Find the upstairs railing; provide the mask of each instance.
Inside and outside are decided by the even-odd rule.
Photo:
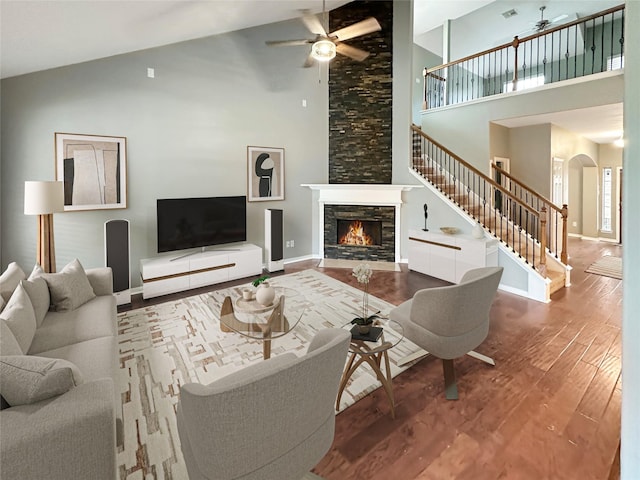
[[[560,210],[551,202],[527,188],[503,170],[503,179],[498,183],[425,134],[420,128],[415,125],[411,127],[413,140],[412,169],[421,175],[484,227],[508,246],[535,269],[543,272],[546,267],[546,254],[547,250],[566,265],[567,260],[566,223],[568,209],[566,205]]]
[[[513,41],[502,45],[434,68],[424,69],[423,109],[430,109],[463,102],[511,91],[518,91],[537,86],[611,70],[621,69],[624,65],[624,24],[625,6],[621,5],[523,38],[514,37]]]

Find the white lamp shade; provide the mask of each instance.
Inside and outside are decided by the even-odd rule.
[[[63,182],[53,181],[25,181],[24,214],[29,215],[34,215],[54,213],[64,211],[64,186]]]
[[[336,46],[331,40],[323,39],[316,42],[312,45],[311,56],[317,60],[322,61],[328,61],[332,59],[336,56]]]

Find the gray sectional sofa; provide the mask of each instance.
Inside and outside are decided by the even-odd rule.
[[[3,480],[22,479],[116,479],[116,452],[121,430],[121,404],[115,384],[118,366],[116,302],[112,290],[112,277],[110,268],[89,269],[85,272],[79,262],[73,261],[58,274],[44,274],[37,265],[27,280],[23,270],[13,262],[0,277],[0,391],[3,407],[0,413],[0,472]]]

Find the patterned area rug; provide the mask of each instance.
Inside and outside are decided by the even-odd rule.
[[[616,256],[606,255],[589,266],[586,271],[588,273],[596,274],[610,277],[618,279],[622,279],[622,258]]]
[[[121,480],[164,479],[188,479],[180,447],[175,415],[180,386],[187,382],[209,383],[230,373],[262,360],[262,343],[235,333],[220,332],[219,315],[222,302],[227,295],[238,296],[247,285],[240,286],[118,314],[119,328],[120,366],[118,386],[123,400],[124,446],[118,453],[119,475]],[[290,351],[302,356],[315,333],[320,329],[343,326],[352,319],[362,300],[362,291],[313,270],[271,278],[270,282],[285,298],[286,314],[289,319],[299,317],[301,321],[290,333],[272,341],[272,357]],[[340,411],[381,386],[373,372],[365,364],[356,371],[342,397]],[[389,351],[393,377],[406,368],[397,366],[398,360],[417,350],[416,346],[405,339]],[[393,305],[369,295],[369,306],[386,315]]]

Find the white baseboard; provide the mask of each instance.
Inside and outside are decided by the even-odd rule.
[[[284,260],[284,264],[297,263],[295,262],[310,260],[318,258],[320,258],[314,255],[305,255],[303,256],[290,258]]]

